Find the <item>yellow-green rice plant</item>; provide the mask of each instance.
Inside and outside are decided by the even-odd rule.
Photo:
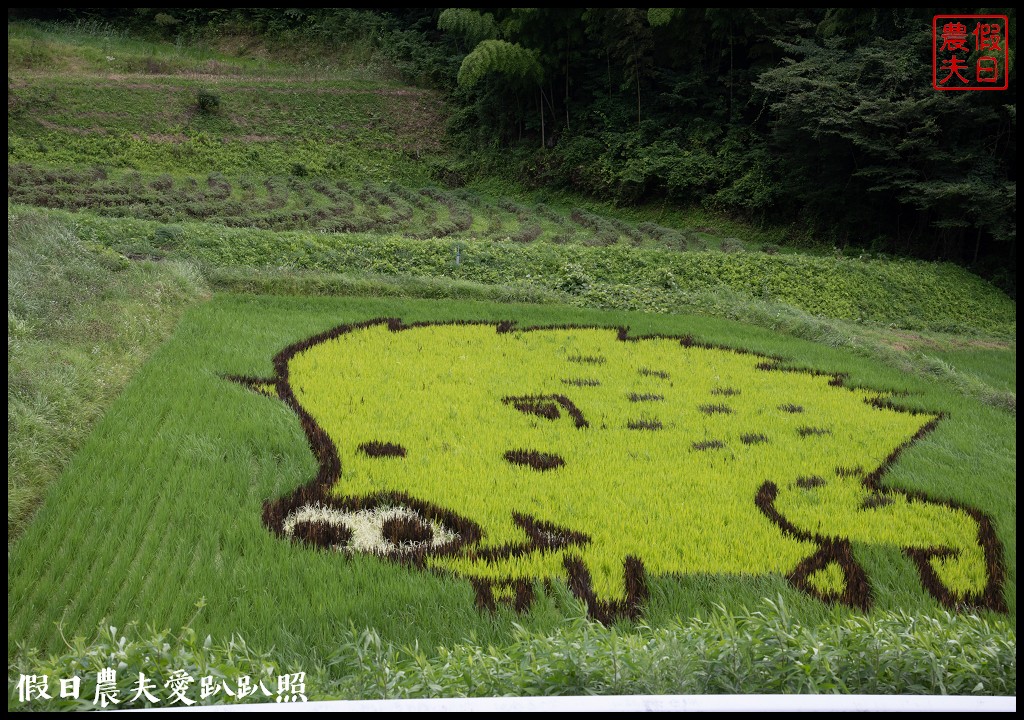
[[[873,599],[869,579],[854,557],[852,542],[899,547],[915,562],[924,587],[948,607],[966,604],[1002,609],[1002,550],[987,516],[970,507],[884,487],[880,478],[905,447],[934,429],[941,416],[902,409],[884,392],[845,387],[843,376],[796,370],[762,355],[699,343],[688,337],[630,337],[625,329],[575,327],[519,329],[508,323],[403,324],[396,320],[379,320],[337,328],[283,349],[275,358],[275,378],[240,380],[265,393],[272,391],[297,413],[320,465],[309,485],[264,506],[264,522],[282,536],[346,552],[363,552],[469,578],[483,607],[505,599],[521,609],[531,602],[535,581],[563,579],[598,619],[637,614],[647,594],[647,576],[698,574],[784,575],[797,587],[827,601],[867,608]]]

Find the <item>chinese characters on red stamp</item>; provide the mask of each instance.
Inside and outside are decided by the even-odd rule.
[[[936,15],[933,19],[933,87],[939,91],[962,90],[1004,90],[1008,88],[1008,17],[1003,15]]]

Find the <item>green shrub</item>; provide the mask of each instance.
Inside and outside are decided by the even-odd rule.
[[[583,290],[593,282],[592,278],[580,264],[571,262],[566,264],[562,267],[560,276],[556,283],[557,288],[563,291],[571,293],[578,293]]]
[[[154,17],[154,22],[159,26],[163,28],[173,27],[177,25],[181,22],[172,15],[165,13],[157,13]]]
[[[196,106],[199,112],[205,114],[214,114],[219,111],[221,102],[220,97],[218,94],[210,90],[203,89],[198,91],[196,97]]]
[[[152,181],[150,185],[153,189],[164,192],[172,189],[174,185],[173,177],[167,174],[163,174]]]
[[[673,290],[677,288],[677,284],[674,274],[669,270],[665,268],[660,268],[656,271],[654,283],[660,287],[667,290]]]
[[[154,236],[153,245],[158,248],[166,250],[175,248],[180,243],[184,233],[180,227],[172,226],[160,226],[155,229]]]

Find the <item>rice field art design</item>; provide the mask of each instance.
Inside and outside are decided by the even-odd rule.
[[[774,574],[825,602],[867,609],[874,599],[870,580],[854,555],[854,543],[892,546],[913,561],[923,587],[947,608],[976,607],[1005,612],[1003,551],[989,517],[972,507],[882,485],[882,477],[904,449],[934,429],[943,417],[895,405],[892,393],[845,386],[845,376],[787,367],[780,358],[695,341],[692,337],[630,336],[626,328],[564,326],[520,328],[509,322],[412,323],[386,318],[341,326],[286,347],[275,356],[273,378],[229,377],[288,406],[297,414],[319,466],[315,479],[263,507],[263,522],[280,538],[345,555],[365,553],[425,570],[453,573],[472,582],[480,608],[495,608],[499,602],[526,610],[538,585],[563,580],[598,621],[637,616],[645,605],[650,577],[700,574],[747,576]]]

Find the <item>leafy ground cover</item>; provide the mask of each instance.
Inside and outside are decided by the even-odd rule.
[[[272,232],[188,222],[167,227],[151,222],[83,214],[55,216],[73,222],[83,238],[127,255],[187,259],[218,268],[306,271],[448,278],[537,291],[553,290],[583,297],[589,306],[668,312],[686,311],[707,294],[735,294],[747,301],[762,300],[792,306],[812,315],[900,327],[1014,337],[1016,305],[992,286],[956,266],[941,263],[758,253],[682,252],[623,244],[595,247],[581,244],[523,243],[451,238],[418,240],[392,235],[350,233],[343,235],[307,232]]]
[[[324,659],[313,664],[308,654],[258,648],[237,637],[222,641],[202,637],[189,627],[180,632],[104,627],[94,637],[75,639],[69,647],[49,657],[24,655],[11,671],[41,672],[52,678],[83,676],[82,697],[95,697],[95,674],[105,667],[118,667],[122,676],[135,677],[142,671],[160,688],[180,669],[197,678],[210,677],[232,688],[241,676],[263,682],[273,697],[281,673],[305,672],[308,696],[318,699],[347,699],[628,694],[803,693],[1013,695],[1016,688],[1015,628],[1005,622],[961,614],[915,615],[899,612],[877,612],[867,617],[835,618],[819,625],[802,623],[782,601],[766,601],[755,609],[731,613],[720,610],[659,629],[643,627],[628,633],[575,616],[549,635],[516,629],[511,642],[499,648],[466,641],[432,650],[389,643],[373,631],[340,630]],[[93,709],[90,702],[56,698],[17,707],[36,709]],[[192,694],[201,706],[225,701],[224,691],[202,699]],[[152,706],[144,699],[134,702],[124,693],[119,708]],[[267,701],[261,692],[246,701]]]
[[[170,173],[219,171],[225,173],[288,174],[299,165],[310,173],[329,173],[375,180],[424,180],[428,158],[440,154],[441,106],[436,93],[389,82],[382,74],[357,67],[332,68],[325,73],[271,62],[255,73],[252,61],[209,57],[210,67],[196,67],[194,52],[163,49],[143,54],[127,38],[107,37],[104,51],[87,45],[98,38],[87,33],[69,38],[15,25],[9,31],[8,160],[61,167],[94,164]]]

